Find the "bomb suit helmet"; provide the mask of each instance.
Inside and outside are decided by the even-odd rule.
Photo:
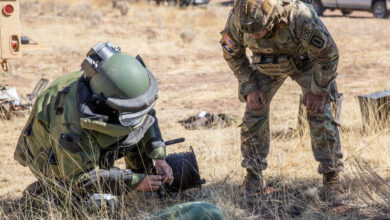
[[[283,9],[279,0],[236,0],[233,9],[235,21],[239,28],[242,32],[250,34],[254,34],[264,30],[270,31],[274,25],[280,22]]]
[[[86,58],[81,65],[82,69],[85,73],[84,77],[88,84],[90,89],[94,95],[95,99],[98,99],[115,112],[120,123],[124,126],[129,126],[133,127],[141,123],[148,112],[151,111],[158,97],[158,88],[157,81],[153,74],[146,67],[142,59],[138,56],[134,58],[121,52],[119,48],[114,46],[109,42],[104,43],[100,42],[89,51]]]

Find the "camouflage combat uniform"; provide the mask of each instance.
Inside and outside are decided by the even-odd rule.
[[[339,134],[337,124],[334,120],[331,112],[330,103],[335,98],[336,92],[335,79],[337,75],[336,71],[339,57],[338,50],[335,43],[325,26],[316,14],[310,5],[296,0],[284,0],[279,3],[283,6],[281,22],[275,25],[270,33],[261,39],[255,39],[248,34],[241,32],[235,23],[233,11],[230,12],[225,29],[221,32],[222,36],[221,43],[224,57],[237,78],[239,85],[239,95],[240,101],[245,102],[246,97],[250,92],[260,89],[266,95],[266,107],[259,111],[246,108],[241,130],[241,150],[244,158],[242,162],[243,167],[259,171],[266,169],[267,165],[266,158],[268,154],[270,142],[269,121],[269,108],[271,100],[286,78],[290,77],[300,85],[303,93],[311,91],[313,94],[326,97],[325,107],[323,113],[308,113],[308,117],[311,135],[312,148],[315,158],[320,164],[319,173],[328,173],[334,171],[339,171],[343,168]],[[251,64],[246,55],[246,48],[250,49],[253,55]]]

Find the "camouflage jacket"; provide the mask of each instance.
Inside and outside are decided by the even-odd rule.
[[[237,78],[239,83],[239,88],[240,100],[244,101],[244,97],[251,92],[262,88],[256,81],[256,73],[259,71],[264,74],[269,75],[288,75],[293,76],[310,69],[314,68],[314,72],[310,89],[315,94],[332,98],[329,92],[331,84],[337,76],[337,68],[339,55],[337,47],[331,36],[323,23],[318,17],[311,5],[295,0],[281,0],[280,3],[283,7],[282,21],[276,25],[271,32],[261,39],[255,39],[248,34],[241,32],[235,24],[233,10],[231,10],[224,30],[221,32],[222,36],[221,42],[224,57]],[[257,67],[257,70],[252,68],[246,53],[246,48],[248,48],[253,52],[252,65]]]
[[[101,169],[100,162],[103,152],[108,149],[122,147],[126,141],[126,148],[133,148],[139,142],[145,144],[152,139],[156,137],[156,133],[160,132],[155,118],[148,115],[143,125],[136,128],[127,127],[102,121],[92,117],[84,117],[79,107],[84,95],[80,80],[81,82],[83,71],[66,74],[54,81],[36,100],[28,121],[19,138],[14,155],[15,159],[24,166],[29,166],[31,170],[38,179],[45,178],[51,178],[59,180],[66,183],[81,183],[89,180],[88,172]],[[147,147],[146,154],[152,159],[157,159],[166,158],[165,145],[152,149]],[[132,189],[143,179],[144,174],[134,174],[132,177]]]

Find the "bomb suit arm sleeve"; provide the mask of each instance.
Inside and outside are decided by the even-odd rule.
[[[145,151],[147,156],[152,159],[157,160],[161,159],[165,159],[166,155],[166,146],[161,133],[158,123],[158,119],[157,119],[155,110],[154,109],[148,114],[151,115],[155,120],[155,121],[151,127],[150,127],[145,135],[144,142],[146,148]]]
[[[96,168],[91,171],[85,174],[85,180],[83,181],[82,188],[89,192],[100,192],[96,190],[98,190],[109,193],[116,194],[114,195],[122,194],[128,191],[135,189],[141,181],[145,178],[145,174],[139,173],[134,173],[128,169],[120,169],[116,168],[106,169],[100,169]],[[145,152],[148,157],[155,160],[161,159],[165,159],[166,155],[165,143],[162,138],[155,112],[153,109],[149,114],[149,116],[154,118],[153,123],[148,129],[141,140],[142,144],[145,148]]]
[[[118,195],[132,190],[142,181],[145,176],[144,174],[134,173],[130,170],[126,169],[110,168],[100,167],[101,154],[100,145],[96,142],[92,136],[82,135],[78,139],[76,135],[66,134],[62,134],[57,146],[55,146],[57,158],[57,166],[61,168],[65,182],[74,184],[80,190],[94,193],[103,192]]]
[[[113,194],[116,195],[120,195],[130,191],[136,188],[140,182],[145,178],[145,174],[133,173],[131,170],[127,169],[112,168],[108,170],[106,169],[95,169],[85,174],[86,181],[81,184],[81,189],[88,192],[95,193],[100,193],[100,192]]]
[[[245,102],[247,95],[251,92],[259,89],[257,84],[254,78],[255,71],[250,67],[250,63],[248,58],[246,54],[246,49],[242,42],[242,34],[236,26],[234,22],[234,17],[232,9],[229,14],[227,22],[224,29],[221,33],[222,37],[220,42],[222,47],[223,52],[223,56],[230,68],[233,72],[235,76],[238,80],[239,88],[239,98],[241,102]]]
[[[305,52],[314,65],[314,71],[311,84],[311,92],[316,95],[324,96],[333,99],[333,98],[330,92],[337,76],[337,69],[339,58],[339,53],[336,44],[326,27],[316,14],[311,7],[303,7],[303,2],[300,7],[298,7],[296,19],[293,23],[296,34],[301,45],[301,50]]]

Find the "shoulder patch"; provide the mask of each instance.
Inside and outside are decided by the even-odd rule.
[[[319,49],[320,49],[324,46],[325,40],[320,37],[316,35],[311,39],[310,44],[312,45]]]
[[[301,40],[307,42],[305,43],[309,43],[309,41],[313,31],[313,26],[307,23],[307,24],[304,25],[303,31],[301,36]]]
[[[234,41],[229,32],[224,32],[223,34],[222,32],[222,37],[221,44],[222,46],[227,52],[232,53],[233,51],[236,47],[237,43]]]

